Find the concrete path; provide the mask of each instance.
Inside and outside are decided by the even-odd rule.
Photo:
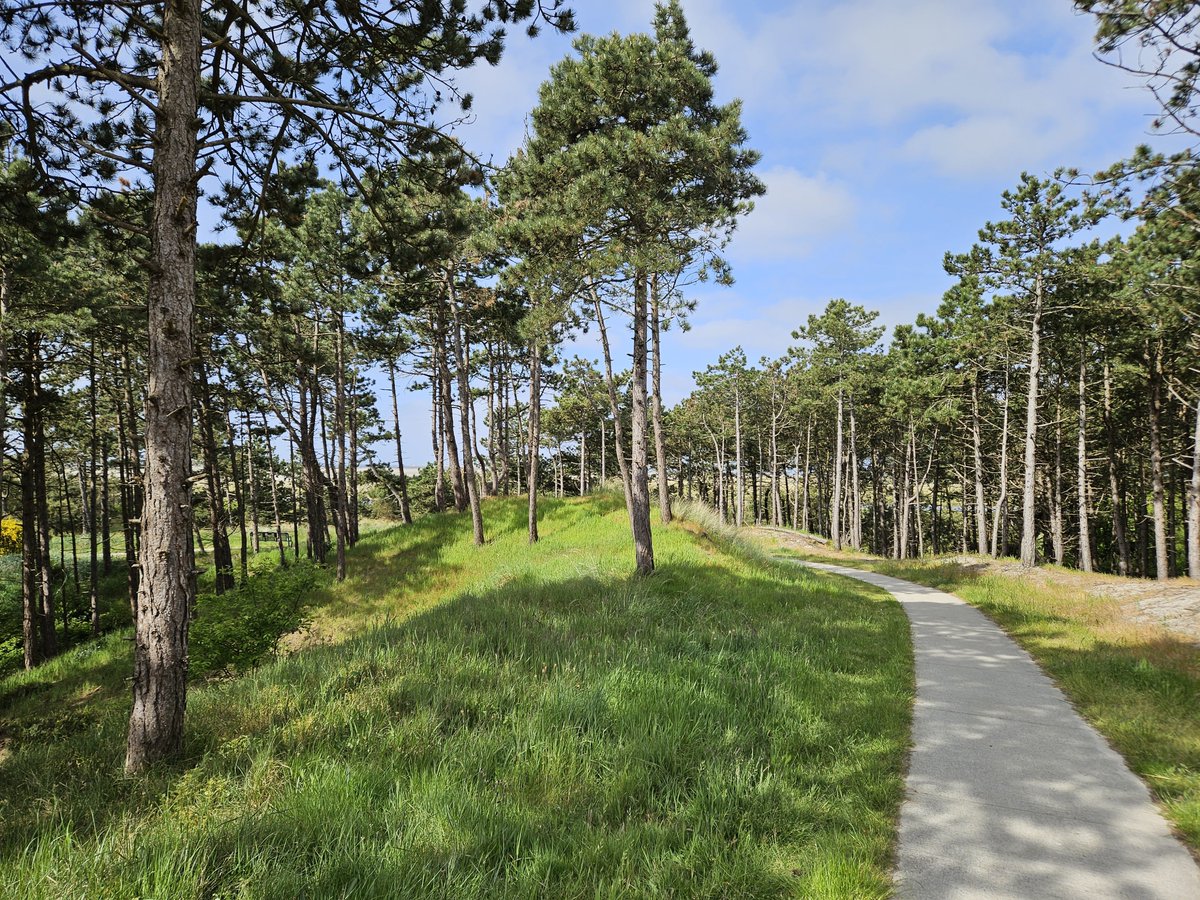
[[[950,594],[875,573],[826,564],[805,564],[876,585],[896,595],[911,620],[917,683],[912,753],[900,821],[896,879],[898,897],[931,900],[938,898],[1066,898],[1150,900],[1200,900],[1200,868],[1169,829],[1142,782],[1128,770],[1122,758],[1078,714],[1031,658],[982,613]]]

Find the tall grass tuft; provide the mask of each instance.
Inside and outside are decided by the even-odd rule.
[[[694,500],[675,500],[672,504],[672,512],[679,518],[695,525],[700,535],[710,540],[724,550],[746,560],[768,566],[775,566],[775,561],[767,551],[736,526],[723,521],[718,511],[708,504]]]

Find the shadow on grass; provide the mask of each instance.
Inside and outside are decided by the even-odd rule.
[[[223,894],[253,880],[260,896],[343,894],[351,884],[355,896],[475,896],[665,891],[686,894],[883,896],[906,741],[912,678],[906,623],[899,609],[868,594],[808,577],[700,561],[670,561],[651,579],[525,575],[347,640],[277,661],[235,681],[196,690],[190,712],[189,757],[182,770],[163,770],[140,782],[125,781],[114,769],[123,722],[114,713],[87,734],[15,748],[0,770],[6,828],[0,847],[6,856],[28,847],[66,883],[109,884],[115,893]],[[464,521],[430,518],[383,564],[357,572],[363,587],[428,584],[439,547]],[[122,865],[86,848],[119,827],[131,830]],[[555,511],[548,534],[596,516],[595,506],[565,502]],[[385,559],[397,537],[384,531],[361,542]]]

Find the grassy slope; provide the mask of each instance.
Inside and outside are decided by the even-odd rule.
[[[903,612],[880,592],[727,553],[680,527],[656,531],[659,574],[647,581],[631,581],[627,526],[618,500],[546,501],[540,545],[524,544],[522,502],[494,501],[485,508],[492,543],[478,550],[469,545],[469,522],[449,515],[366,536],[354,552],[349,582],[324,593],[304,649],[237,679],[199,686],[191,694],[188,760],[139,782],[120,777],[129,645],[117,636],[0,683],[0,823],[0,892],[23,897],[635,896],[639,895],[859,897],[884,896],[908,730],[912,664]]]
[[[845,556],[843,564],[866,568],[957,594],[983,611],[1024,647],[1057,682],[1083,715],[1102,733],[1146,781],[1183,839],[1200,855],[1200,651],[1184,639],[1160,629],[1129,622],[1114,599],[1087,595],[1086,588],[1039,582],[1004,574],[980,574],[957,562],[945,560],[882,561]],[[823,553],[819,560],[833,561]]]

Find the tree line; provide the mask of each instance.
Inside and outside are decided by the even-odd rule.
[[[680,491],[710,501],[735,523],[764,522],[818,532],[835,544],[897,557],[952,552],[1018,557],[1025,567],[1048,561],[1081,569],[1164,579],[1185,573],[1200,578],[1200,310],[1195,253],[1200,196],[1193,151],[1163,154],[1143,145],[1131,157],[1092,177],[1065,169],[1046,179],[1026,174],[1000,198],[1001,216],[981,227],[974,245],[945,254],[944,269],[955,280],[936,311],[897,328],[886,346],[876,313],[838,298],[800,327],[786,356],[751,367],[738,347],[695,376],[697,389],[670,413]],[[1100,57],[1143,77],[1162,108],[1155,127],[1195,137],[1199,13],[1194,4],[1133,4],[1110,0],[1079,0],[1076,7],[1097,16]],[[1102,240],[1093,235],[1102,223],[1127,222],[1123,237]]]

